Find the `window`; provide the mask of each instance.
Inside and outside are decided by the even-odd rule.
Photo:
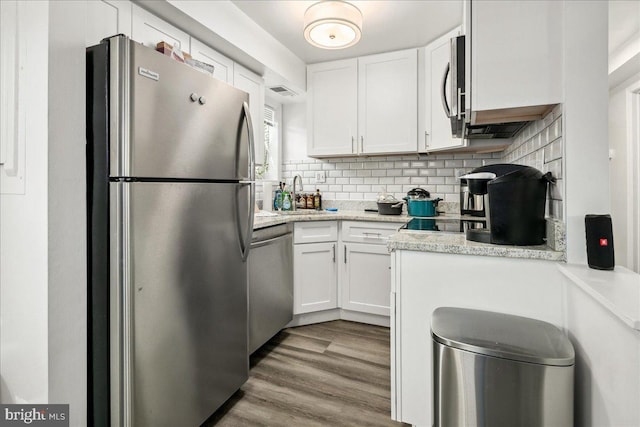
[[[256,177],[259,179],[278,179],[279,173],[279,143],[280,139],[279,118],[281,114],[281,107],[278,105],[275,106],[265,105],[264,110],[264,157],[261,165],[256,166]]]

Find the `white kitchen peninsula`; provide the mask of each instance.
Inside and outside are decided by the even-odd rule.
[[[562,253],[539,248],[535,250],[487,245],[472,246],[479,255],[485,247],[484,253],[493,256],[471,255],[450,252],[456,247],[452,244],[434,243],[434,239],[443,238],[445,234],[422,236],[425,246],[414,245],[411,251],[397,248],[407,247],[405,234],[401,233],[390,239],[392,275],[391,352],[392,368],[392,418],[420,426],[430,426],[432,418],[432,341],[430,333],[431,314],[438,307],[448,306],[470,308],[507,313],[543,320],[562,327],[563,291],[562,279],[555,261],[521,258],[505,258],[511,255],[521,256],[532,255],[548,252],[547,258],[562,257]],[[505,251],[496,257],[495,249]],[[466,243],[458,246],[464,250]]]

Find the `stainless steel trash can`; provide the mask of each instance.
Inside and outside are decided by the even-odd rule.
[[[434,413],[434,427],[472,426],[493,427],[537,427],[549,426],[558,427],[573,427],[574,349],[567,337],[555,326],[542,321],[506,314],[459,308],[440,307],[434,311],[432,318],[434,385],[433,393]]]

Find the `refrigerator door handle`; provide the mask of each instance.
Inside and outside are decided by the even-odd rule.
[[[250,185],[250,199],[248,209],[248,215],[244,238],[241,245],[242,257],[243,261],[246,261],[249,253],[254,223],[255,189],[255,152],[254,137],[251,117],[248,103],[243,101],[243,111],[245,118],[247,127],[248,135],[249,160],[248,169],[249,180],[244,180],[238,181],[240,185]]]

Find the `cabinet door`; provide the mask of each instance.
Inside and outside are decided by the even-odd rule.
[[[358,107],[359,153],[364,154],[417,152],[417,49],[406,50],[358,58]]]
[[[355,141],[357,136],[357,78],[357,59],[350,59],[311,65],[307,67],[307,103],[308,155],[313,156],[346,155],[357,153]]]
[[[462,138],[456,138],[452,136],[450,120],[444,106],[445,102],[442,94],[450,94],[451,75],[448,71],[451,53],[450,40],[459,34],[459,28],[448,33],[431,43],[420,51],[420,61],[419,124],[420,128],[419,151],[435,151],[465,146],[467,141]]]
[[[163,20],[134,4],[132,7],[132,25],[131,38],[136,41],[154,49],[156,48],[157,43],[163,41],[171,45],[177,44],[183,52],[189,53],[190,45],[190,38],[188,34],[180,30]]]
[[[385,245],[346,243],[342,249],[343,273],[341,277],[342,291],[341,307],[345,309],[387,316],[390,314],[390,286],[391,282],[390,263],[390,255]]]
[[[214,77],[227,83],[233,86],[233,73],[234,65],[233,61],[201,42],[191,37],[190,51],[193,58],[200,61],[210,64],[214,66]]]
[[[472,78],[471,95],[472,111],[488,110],[554,104],[562,101],[561,71],[562,57],[562,16],[563,2],[539,0],[535,1],[487,1],[471,1],[471,66]]]
[[[132,6],[131,2],[127,0],[94,0],[86,2],[86,36],[85,38],[86,46],[92,46],[97,44],[103,39],[118,34],[123,34],[131,37],[131,30],[132,20],[131,16]]]
[[[337,243],[333,242],[294,245],[294,314],[298,314],[330,309],[337,308],[337,284],[336,247]]]
[[[237,88],[246,92],[249,94],[249,104],[252,121],[255,144],[255,163],[261,166],[264,162],[265,149],[264,144],[264,106],[265,102],[264,85],[263,78],[238,64],[234,64],[234,74],[233,85]]]

